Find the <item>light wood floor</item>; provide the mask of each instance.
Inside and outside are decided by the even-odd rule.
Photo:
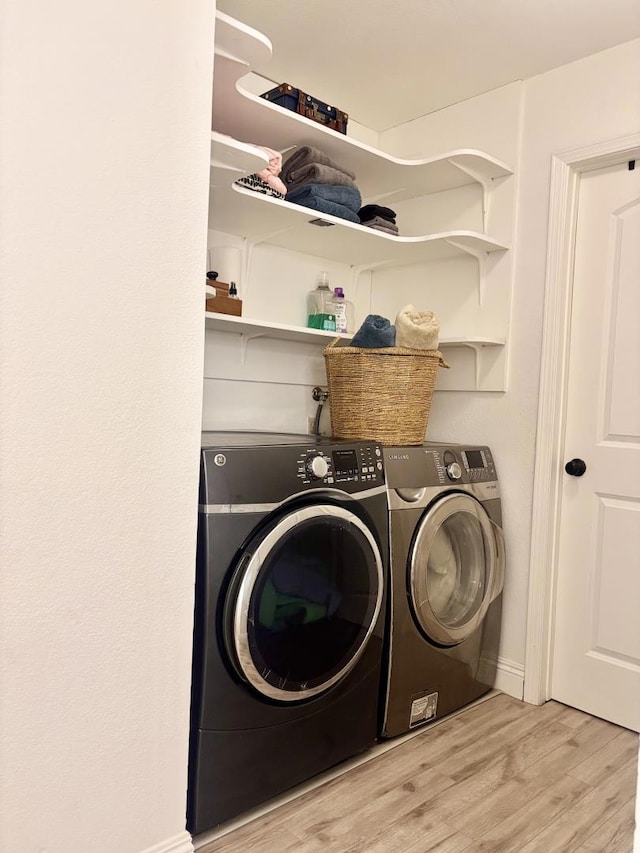
[[[634,806],[637,773],[638,735],[552,701],[538,708],[499,693],[409,739],[198,849],[198,853],[385,853],[481,853],[511,851],[537,853],[631,853],[633,844]]]

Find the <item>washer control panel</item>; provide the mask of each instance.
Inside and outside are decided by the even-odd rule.
[[[452,447],[427,449],[428,466],[435,476],[437,484],[476,483],[491,482],[497,480],[495,467],[491,453],[488,447],[476,447],[456,446]]]
[[[199,502],[203,505],[213,504],[223,506],[276,504],[303,493],[320,489],[337,490],[355,496],[378,491],[384,500],[385,471],[382,445],[373,440],[343,440],[322,436],[288,434],[239,432],[203,432]]]
[[[473,449],[463,449],[461,453],[463,465],[467,472],[470,482],[483,482],[496,480],[496,472],[492,456],[488,448],[475,448]]]
[[[365,488],[384,484],[384,470],[381,447],[375,443],[361,442],[352,444],[340,444],[322,445],[301,450],[297,462],[297,476],[302,483],[319,485],[321,483],[329,485],[353,483]]]

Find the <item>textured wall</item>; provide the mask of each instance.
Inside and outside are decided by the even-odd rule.
[[[9,853],[135,853],[150,849],[191,849],[184,828],[192,608],[202,364],[202,302],[200,285],[205,258],[214,3],[169,1],[105,2],[7,0],[4,5],[2,63],[2,228],[0,484],[2,535],[0,699],[1,775],[0,849]]]

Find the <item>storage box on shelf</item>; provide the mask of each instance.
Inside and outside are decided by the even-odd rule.
[[[277,105],[306,117],[342,134],[347,134],[348,114],[286,83],[281,84],[260,96]]]
[[[240,317],[242,314],[242,300],[236,297],[230,296],[230,284],[216,280],[207,282],[206,289],[207,293],[205,307],[206,312],[213,312]]]

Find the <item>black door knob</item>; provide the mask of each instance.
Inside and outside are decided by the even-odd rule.
[[[583,459],[575,458],[566,463],[565,468],[566,473],[572,476],[581,477],[586,471],[586,465]]]

